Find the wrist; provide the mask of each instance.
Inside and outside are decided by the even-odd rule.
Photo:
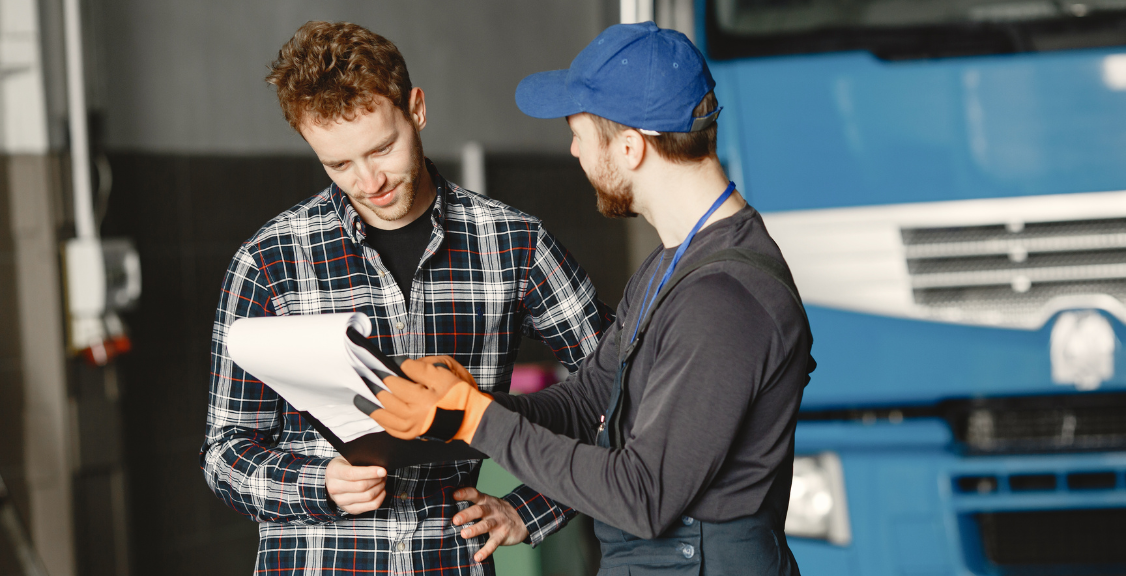
[[[301,506],[311,518],[321,521],[336,519],[342,516],[343,511],[333,500],[327,491],[326,480],[326,472],[331,458],[311,457],[306,459],[298,474],[297,485]]]
[[[470,390],[465,402],[464,414],[461,425],[455,434],[454,439],[463,440],[467,444],[471,444],[473,438],[487,408],[493,401],[491,396],[474,388]]]
[[[525,499],[517,492],[526,486],[521,485],[511,492],[500,499],[509,505],[517,516],[526,533],[526,537],[521,541],[534,547],[542,540],[543,536],[538,540],[532,537],[536,528],[536,519],[533,513],[526,504]]]

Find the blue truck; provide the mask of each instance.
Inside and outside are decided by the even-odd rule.
[[[694,4],[695,40],[709,60],[721,106],[719,154],[733,179],[763,217],[786,256],[808,309],[819,366],[805,392],[798,429],[787,533],[803,573],[813,576],[1126,574],[1126,359],[1120,342],[1126,330],[1126,3],[1122,0],[1041,1],[937,0],[699,0]]]

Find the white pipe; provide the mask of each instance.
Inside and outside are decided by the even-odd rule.
[[[654,0],[620,0],[620,22],[624,24],[629,24],[654,20]]]
[[[620,0],[620,22],[624,24],[631,24],[637,22],[637,0]]]
[[[482,195],[487,196],[485,176],[485,153],[482,145],[474,140],[463,145],[461,152],[461,184],[467,189]]]
[[[83,51],[79,0],[64,0],[65,49],[72,180],[76,236],[80,239],[92,240],[97,237],[93,208],[84,74]]]

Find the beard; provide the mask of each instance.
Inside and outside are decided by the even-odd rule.
[[[632,184],[626,181],[621,174],[610,162],[609,154],[603,154],[595,172],[586,176],[595,190],[597,198],[597,210],[606,217],[615,218],[630,218],[638,216],[632,209],[633,199]]]
[[[416,131],[411,148],[411,168],[409,174],[401,178],[392,188],[399,187],[399,197],[392,205],[381,207],[375,205],[363,197],[356,198],[360,203],[373,212],[380,219],[386,221],[395,221],[404,217],[411,211],[417,194],[419,178],[423,168],[423,152],[419,136]]]

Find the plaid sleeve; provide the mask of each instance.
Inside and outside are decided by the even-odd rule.
[[[574,372],[587,354],[593,351],[604,330],[613,324],[614,317],[611,309],[601,302],[591,281],[575,259],[550,233],[540,226],[526,288],[522,299],[536,336],[545,342],[557,358],[569,371]]]
[[[574,258],[550,233],[540,226],[523,301],[536,336],[547,344],[559,361],[571,371],[575,371],[585,356],[594,350],[603,331],[612,325],[614,318],[612,311],[601,302],[590,279]],[[548,536],[563,527],[576,514],[573,509],[561,505],[522,484],[504,497],[519,513],[529,532],[529,544],[536,546]]]
[[[205,440],[200,456],[204,476],[211,490],[232,509],[257,521],[309,524],[325,523],[340,518],[340,511],[326,494],[324,474],[330,458],[308,457],[272,448],[282,428],[282,414],[292,409],[270,388],[238,367],[228,356],[225,342],[229,327],[237,318],[274,315],[268,284],[245,244],[235,256],[227,271],[213,329],[209,402]]]
[[[521,485],[502,498],[513,506],[519,514],[528,530],[529,538],[525,541],[534,547],[539,545],[546,537],[563,528],[576,513],[572,508],[563,506],[537,492],[526,485]]]

